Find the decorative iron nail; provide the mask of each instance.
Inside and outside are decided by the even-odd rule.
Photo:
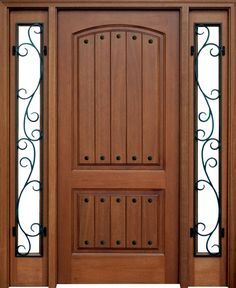
[[[85,39],[84,42],[86,44],[88,44],[88,39]]]
[[[117,203],[120,203],[121,201],[120,197],[119,199],[118,197],[116,200]]]
[[[103,154],[101,157],[100,155],[100,160],[105,160],[105,156]]]
[[[89,156],[85,156],[84,158],[85,160],[89,160]]]
[[[137,160],[137,157],[136,156],[132,156],[132,160],[135,161]]]
[[[90,199],[86,198],[85,197],[84,202],[88,203],[90,201],[88,200]]]
[[[120,36],[122,35],[118,34],[117,33],[116,38],[120,39],[122,37]]]
[[[120,245],[121,243],[120,239],[119,241],[118,239],[116,242],[117,245]]]
[[[133,203],[136,203],[137,201],[136,197],[135,199],[134,197],[132,200]]]
[[[100,243],[101,245],[105,245],[105,241],[103,240],[101,240]]]
[[[149,155],[148,158],[149,162],[150,161],[152,160],[152,156]]]
[[[90,241],[86,240],[84,241],[85,245],[88,245],[90,243],[88,242]]]
[[[117,161],[121,160],[121,156],[116,156],[116,160],[119,160]]]
[[[149,39],[148,43],[151,44],[153,43],[153,39]]]
[[[101,198],[100,201],[100,202],[104,203],[105,202],[105,198]]]
[[[135,35],[131,37],[133,38],[131,39],[136,40],[137,38],[137,36]]]
[[[132,245],[136,245],[137,243],[134,239],[132,242]]]
[[[104,35],[101,35],[100,38],[102,41],[104,39]]]
[[[150,245],[152,245],[152,241],[150,240],[148,241],[148,245],[152,246]]]
[[[148,200],[149,203],[152,203],[153,200],[150,198]]]

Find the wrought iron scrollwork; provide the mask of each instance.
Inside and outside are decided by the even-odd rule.
[[[195,105],[195,161],[197,164],[195,168],[195,182],[194,186],[195,194],[195,223],[194,227],[195,243],[195,255],[198,255],[197,242],[201,236],[205,238],[205,248],[206,252],[202,255],[209,256],[219,256],[221,252],[220,230],[221,228],[221,210],[220,179],[218,179],[218,185],[213,179],[213,177],[220,177],[220,164],[221,139],[220,124],[219,122],[221,118],[220,113],[221,96],[220,73],[218,76],[218,87],[212,87],[210,92],[204,90],[202,80],[199,80],[199,59],[203,53],[208,53],[208,57],[218,57],[219,71],[220,71],[221,57],[222,50],[220,44],[210,41],[211,26],[207,25],[197,24],[195,27],[195,47],[194,64],[195,96],[196,98]],[[202,221],[199,222],[197,211],[198,207],[198,201],[199,193],[212,193],[215,202],[218,216],[214,220],[214,225],[209,225]],[[213,108],[214,102],[219,108],[219,116],[216,121],[215,113]],[[201,107],[198,103],[198,98],[201,97]],[[199,41],[200,37],[205,37],[201,39],[201,45],[199,45]],[[197,170],[200,164],[201,173]],[[214,234],[217,233],[217,242]],[[216,128],[218,132],[216,134]]]
[[[18,116],[20,112],[22,117],[18,117],[18,122],[17,141],[16,145],[17,151],[18,179],[19,177],[19,168],[25,176],[20,188],[19,187],[19,178],[18,181],[18,190],[16,202],[16,222],[17,234],[18,236],[16,240],[16,256],[31,256],[32,252],[32,238],[43,236],[44,230],[42,216],[43,183],[39,172],[39,177],[37,177],[37,173],[35,173],[35,169],[41,169],[36,166],[36,158],[38,163],[38,157],[42,160],[42,149],[40,149],[40,155],[36,155],[37,151],[36,146],[40,148],[43,137],[43,128],[42,113],[36,109],[35,111],[34,103],[35,97],[41,97],[44,65],[44,57],[42,53],[43,25],[36,23],[38,24],[26,25],[27,29],[28,39],[22,43],[18,42],[18,45],[15,50],[18,64],[18,74],[19,72],[19,61],[20,57],[26,57],[33,53],[34,53],[39,61],[39,67],[34,68],[34,63],[30,63],[31,73],[34,73],[34,69],[40,69],[39,74],[39,78],[34,88],[29,89],[26,87],[19,87],[20,83],[18,82],[16,94],[18,105]],[[31,223],[27,228],[21,216],[21,211],[23,208],[22,200],[26,192],[31,193],[40,193],[40,195],[35,196],[40,200],[39,207],[40,207],[39,216],[40,221]],[[17,25],[18,32],[21,25]],[[42,98],[39,104],[42,105]],[[39,44],[35,44],[36,39]],[[21,132],[19,132],[19,127],[21,127]],[[31,205],[30,200],[27,205]],[[20,120],[24,123],[19,123]],[[21,235],[20,240],[19,235]]]

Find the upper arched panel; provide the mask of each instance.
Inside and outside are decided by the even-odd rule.
[[[163,33],[137,26],[125,25],[108,25],[90,28],[73,34],[73,55],[72,62],[74,78],[74,92],[75,114],[77,118],[77,165],[86,164],[92,165],[96,164],[117,165],[149,165],[162,166],[163,160],[163,117],[162,113],[163,107],[163,89],[165,53],[165,38]]]
[[[81,30],[73,33],[75,37],[83,37],[91,35],[101,34],[107,32],[105,33],[120,32],[126,32],[124,33],[130,32],[136,34],[134,33],[139,33],[143,36],[144,35],[157,38],[161,38],[165,35],[164,34],[163,32],[148,28],[136,25],[120,25],[116,24],[118,25],[103,25],[98,27],[96,26]]]

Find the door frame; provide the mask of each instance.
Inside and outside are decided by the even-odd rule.
[[[178,10],[180,14],[180,140],[180,217],[179,275],[179,281],[184,288],[193,283],[194,269],[192,240],[189,236],[189,229],[192,225],[192,194],[191,163],[190,159],[191,155],[190,146],[191,141],[190,112],[191,103],[189,95],[189,72],[187,68],[190,60],[189,25],[190,11],[199,10],[227,10],[229,31],[228,36],[228,49],[229,53],[228,66],[228,169],[228,223],[227,232],[228,236],[227,279],[228,287],[236,287],[236,230],[236,211],[233,206],[236,201],[236,155],[236,78],[235,70],[236,62],[236,33],[235,24],[236,0],[217,0],[213,2],[209,0],[181,0],[154,0],[145,2],[140,0],[120,0],[116,1],[94,0],[81,1],[77,0],[22,0],[2,0],[0,4],[0,33],[1,37],[0,50],[0,92],[1,98],[0,113],[1,117],[0,124],[1,137],[0,156],[0,262],[0,286],[4,288],[8,287],[10,283],[10,254],[9,247],[11,226],[9,222],[10,204],[9,190],[10,182],[10,171],[9,150],[10,143],[9,136],[10,132],[9,120],[10,110],[9,102],[10,98],[9,87],[10,83],[9,74],[9,56],[11,50],[9,46],[9,14],[11,10],[22,9],[26,10],[35,9],[48,11],[48,36],[49,42],[48,59],[48,112],[50,116],[48,123],[48,179],[50,179],[48,186],[48,268],[48,286],[51,288],[57,285],[57,12],[61,9],[168,9]]]

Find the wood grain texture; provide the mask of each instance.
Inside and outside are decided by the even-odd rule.
[[[191,277],[192,264],[188,257],[192,254],[192,246],[190,243],[189,252],[186,252],[186,244],[188,241],[188,227],[192,225],[191,216],[191,208],[188,212],[189,203],[192,201],[190,196],[188,200],[188,194],[191,189],[191,172],[190,179],[186,177],[191,166],[188,162],[188,156],[186,152],[189,149],[191,155],[191,147],[189,148],[189,143],[191,143],[191,128],[188,128],[190,122],[185,120],[192,118],[187,116],[189,107],[187,99],[191,93],[186,92],[188,83],[187,68],[186,60],[189,54],[188,35],[188,24],[189,8],[199,8],[207,9],[209,8],[230,9],[230,51],[232,54],[229,60],[231,73],[229,80],[231,89],[230,91],[230,112],[229,155],[234,155],[235,148],[234,121],[235,110],[234,91],[235,66],[234,63],[235,32],[234,31],[235,21],[234,17],[235,11],[235,0],[226,1],[224,0],[208,1],[200,0],[184,0],[180,2],[176,0],[158,1],[102,1],[53,0],[49,2],[48,0],[36,0],[33,2],[30,0],[9,0],[5,1],[0,1],[11,7],[27,8],[34,7],[41,8],[50,7],[49,12],[49,19],[50,23],[49,28],[50,33],[49,66],[49,109],[50,113],[49,124],[49,145],[50,149],[49,158],[49,176],[50,180],[49,185],[49,228],[50,232],[49,237],[49,283],[50,287],[54,287],[56,282],[56,253],[57,249],[56,244],[56,224],[57,220],[56,213],[56,173],[57,149],[56,141],[57,127],[56,114],[57,110],[56,89],[56,55],[57,51],[56,46],[56,7],[85,8],[85,7],[96,8],[117,8],[121,9],[132,8],[136,8],[140,9],[145,8],[181,8],[183,13],[181,33],[182,40],[181,51],[182,66],[181,73],[181,99],[185,99],[180,106],[183,113],[181,111],[181,149],[182,153],[181,160],[181,190],[180,199],[181,206],[180,213],[180,217],[182,225],[180,254],[181,254],[180,266],[181,272],[180,280],[183,286],[188,284],[188,274]],[[230,197],[229,202],[229,231],[230,235],[229,246],[229,279],[230,287],[234,287],[235,279],[235,248],[234,241],[235,237],[234,204],[234,191],[235,157],[231,156],[229,161]],[[6,92],[7,90],[7,57],[1,57],[0,77],[3,79],[1,87]],[[7,102],[1,102],[2,119],[1,124],[2,139],[6,139],[4,131],[7,131]],[[106,179],[105,175],[95,183],[90,181],[88,174],[82,174],[86,178],[78,184],[85,183],[85,187],[93,187],[97,183],[102,188],[102,182]],[[7,191],[7,169],[2,169],[1,170],[1,191]],[[7,168],[7,156],[5,148],[9,146],[7,140],[1,148],[1,163],[6,163]],[[6,283],[6,274],[7,266],[4,262],[1,271],[5,276],[0,278],[0,285]],[[7,222],[3,220],[8,218],[5,209],[0,209],[3,217],[0,217],[2,225],[1,228],[6,227]],[[6,6],[1,6],[1,21],[7,22],[7,11]],[[118,179],[114,185],[111,180],[109,186],[112,187],[121,187],[127,185]],[[0,50],[8,54],[7,42],[2,41],[0,45]],[[1,31],[7,40],[7,29],[6,25],[0,25]],[[3,243],[1,239],[6,239],[8,233],[6,228],[4,233],[0,233],[0,242]],[[159,181],[154,180],[155,176],[154,173],[149,187],[154,187]],[[132,175],[133,180],[127,180],[128,186],[133,187],[133,182],[136,176]],[[5,246],[0,245],[0,254],[5,256],[6,250],[1,250]],[[145,183],[149,183],[148,180],[139,181],[140,187]],[[2,93],[2,101],[6,99],[7,94]],[[160,184],[165,188],[165,179]],[[1,257],[0,261],[7,261],[5,257]],[[113,175],[115,176],[122,177],[122,173]],[[7,201],[4,195],[1,193],[4,201]],[[185,224],[189,216],[189,225]],[[4,204],[4,208],[8,206]],[[4,158],[6,162],[2,161]]]
[[[222,240],[222,256],[219,258],[195,258],[190,255],[190,269],[192,268],[191,274],[190,285],[206,285],[222,286],[227,285],[227,267],[226,263],[227,255],[227,234]],[[221,167],[222,171],[221,186],[221,198],[222,204],[221,203],[222,227],[227,227],[227,200],[228,196],[227,157],[227,138],[228,128],[227,119],[228,115],[227,104],[228,95],[227,76],[227,54],[222,59],[222,95],[223,95],[221,104],[222,106],[222,121],[221,125],[222,129],[222,147],[225,147],[222,150]],[[190,45],[192,45],[194,32],[193,27],[193,23],[216,23],[220,21],[222,24],[222,44],[226,46],[228,42],[227,29],[227,14],[223,11],[196,11],[190,13],[190,22],[189,29]],[[190,141],[190,155],[194,155],[193,146],[193,137]],[[193,59],[190,58],[189,71],[193,71]],[[189,82],[194,84],[193,74],[189,73]],[[189,253],[192,253],[193,249],[193,241],[190,241],[189,249]],[[190,167],[194,166],[193,157],[189,157],[190,161],[189,162]],[[189,92],[190,95],[194,95],[193,87],[191,84]],[[195,104],[192,96],[190,99],[190,108]],[[190,203],[193,203],[193,193],[189,195]],[[189,178],[193,181],[194,177],[192,169]],[[190,128],[189,126],[189,138],[190,136],[190,131],[193,131],[193,121]],[[190,215],[193,215],[193,208],[190,209]],[[193,108],[192,108],[190,113],[193,119]],[[188,223],[192,226],[193,222]],[[207,273],[209,277],[206,277]]]
[[[80,7],[88,6],[93,7],[99,7],[99,5],[104,7],[114,7],[119,8],[123,6],[127,7],[148,7],[153,8],[161,5],[165,7],[170,7],[174,5],[178,8],[186,3],[190,6],[198,6],[196,7],[209,6],[217,7],[220,5],[223,7],[230,5],[236,1],[234,0],[226,0],[228,1],[220,0],[215,0],[214,3],[212,1],[196,0],[181,0],[183,1],[175,0],[153,0],[149,1],[139,0],[128,0],[130,1],[124,0],[115,1],[111,0],[110,1],[102,0],[96,0],[98,1],[90,0],[85,2],[81,0],[69,0],[71,1],[63,0],[51,0],[50,2],[47,0],[35,0],[35,4],[33,5],[31,0],[23,0],[25,1],[17,0],[1,0],[2,3],[9,6],[20,6],[20,4],[32,6],[37,5],[41,7],[46,7],[52,4],[59,6],[63,6],[68,7],[72,6],[75,7],[76,5]]]
[[[229,116],[228,120],[229,126],[229,140],[228,145],[229,151],[229,155],[231,155],[228,160],[229,189],[228,206],[228,221],[229,219],[228,228],[229,232],[228,235],[229,239],[228,244],[228,251],[227,249],[228,257],[228,283],[227,283],[229,287],[235,287],[236,285],[236,248],[234,243],[236,243],[236,224],[234,211],[235,211],[234,203],[236,202],[236,196],[235,189],[236,185],[235,181],[236,167],[236,135],[235,133],[236,129],[235,124],[236,126],[235,114],[236,116],[236,99],[235,88],[234,88],[236,76],[235,69],[236,65],[235,58],[235,49],[236,45],[235,30],[234,28],[236,24],[235,20],[236,6],[232,6],[228,14],[230,31],[229,36],[229,59],[228,63],[229,67],[229,106]]]
[[[49,248],[49,283],[50,287],[54,287],[56,282],[56,276],[55,269],[57,261],[56,258],[56,210],[56,161],[57,157],[56,146],[56,136],[57,130],[56,113],[57,109],[56,92],[56,55],[57,51],[56,46],[56,7],[61,7],[80,8],[84,7],[96,8],[109,7],[122,9],[131,8],[169,8],[181,8],[185,15],[182,19],[183,26],[181,30],[182,40],[181,52],[182,64],[181,82],[186,91],[188,79],[185,67],[187,57],[189,54],[189,48],[186,35],[188,27],[188,8],[202,8],[206,9],[211,8],[230,9],[230,51],[232,54],[229,60],[231,74],[229,80],[231,89],[230,92],[230,112],[229,155],[233,155],[235,143],[234,127],[235,125],[234,117],[235,113],[234,89],[235,67],[233,58],[235,42],[234,30],[235,22],[234,18],[235,10],[235,0],[226,1],[224,0],[208,1],[200,0],[184,0],[180,2],[176,0],[158,1],[102,1],[53,0],[49,2],[48,0],[36,0],[33,2],[30,0],[7,0],[2,1],[6,6],[1,6],[1,21],[4,21],[5,25],[0,25],[2,34],[7,40],[7,5],[13,8],[29,8],[33,7],[42,8],[49,7],[50,37],[49,62],[49,89],[50,93],[49,104],[50,109],[49,130],[49,145],[50,149],[49,158],[49,176],[50,180],[49,197],[49,227],[50,233]],[[235,220],[230,220],[229,227],[230,238],[229,243],[229,277],[230,287],[234,287],[235,279],[235,249],[234,244],[235,234]],[[187,267],[191,270],[192,264],[187,265],[188,259],[188,253],[186,253],[186,248],[184,239],[188,239],[188,229],[183,228],[183,232],[182,243],[180,252],[182,256],[179,264],[183,264],[181,270],[181,279],[186,283],[189,273]],[[234,183],[235,160],[233,156],[229,161],[230,197],[228,204],[230,208],[228,214],[230,219],[234,219],[234,195],[233,191]],[[186,176],[188,164],[187,156],[181,156],[181,180],[182,178],[181,191],[186,189],[188,180]],[[0,61],[5,64],[0,66],[1,87],[6,92],[7,90],[7,57],[2,57]],[[3,221],[5,216],[7,220],[6,209],[0,209],[3,217],[0,217],[2,225],[1,226],[0,242],[7,237],[7,229],[2,231],[2,227],[6,227],[7,222]],[[5,100],[8,93],[2,93],[1,111],[2,119],[7,119],[7,113],[8,109]],[[181,147],[182,155],[186,153],[189,141],[185,141],[186,137],[191,138],[191,130],[187,137],[184,128],[180,135],[185,136],[181,142]],[[1,169],[1,191],[7,191],[7,169]],[[5,141],[1,148],[1,163],[5,163],[2,159],[5,159],[7,163],[7,154],[5,148],[9,146]],[[180,202],[184,205],[180,207],[188,207],[187,193],[181,193]],[[1,52],[6,52],[0,55],[8,55],[7,42],[2,41],[0,47]],[[1,121],[2,139],[6,139],[4,132],[8,127],[7,121]],[[188,122],[182,113],[181,127],[187,127]],[[2,265],[1,273],[6,274],[7,267],[6,262]],[[187,209],[180,208],[181,215],[185,214],[185,219],[187,219]],[[184,106],[181,103],[181,111],[185,110],[185,116],[187,113],[188,105]],[[87,187],[93,186],[88,179],[84,181]],[[1,256],[6,254],[6,250],[1,250],[4,246],[0,245]],[[6,277],[0,277],[0,285],[6,281]],[[1,257],[1,262],[6,261],[6,257]],[[191,256],[192,248],[190,244],[189,253]],[[1,193],[4,201],[7,201],[4,195]],[[116,187],[122,186],[117,181]],[[180,215],[181,224],[184,218]],[[186,97],[182,96],[186,99],[183,103],[187,103]],[[193,222],[189,221],[190,226]],[[155,181],[152,181],[154,187]],[[189,93],[181,93],[186,95]],[[4,208],[8,206],[4,204]]]
[[[95,126],[96,135],[95,139],[96,143],[96,163],[110,163],[110,155],[111,151],[110,147],[111,141],[110,137],[111,121],[111,112],[110,108],[111,102],[110,96],[111,92],[110,81],[110,35],[109,31],[104,33],[97,33],[95,37],[95,79],[96,83],[95,92]]]
[[[114,279],[116,279],[116,284],[123,283],[123,284],[130,283],[141,283],[145,284],[150,283],[163,283],[165,280],[165,275],[164,266],[165,262],[164,255],[152,254],[154,255],[146,254],[140,254],[136,253],[132,255],[123,254],[104,253],[97,254],[83,255],[75,254],[72,261],[72,276],[71,282],[76,283],[114,283]],[[92,273],[87,273],[88,269]],[[107,270],[107,274],[103,272]]]
[[[141,248],[142,246],[142,223],[141,219],[142,211],[142,200],[141,196],[129,196],[128,198],[127,196],[127,201],[126,205],[127,207],[126,211],[127,217],[126,215],[127,230],[126,228],[127,234],[126,238],[127,243],[127,247],[132,248]]]
[[[163,39],[161,35],[154,35],[152,31],[145,29],[140,33],[134,26],[120,27],[111,25],[104,28],[95,27],[85,32],[73,33],[73,63],[78,63],[73,65],[73,91],[74,95],[73,102],[74,116],[79,122],[74,124],[74,148],[79,158],[75,166],[84,169],[107,169],[111,166],[115,169],[122,169],[126,164],[129,169],[144,168],[140,164],[163,165],[163,131],[164,119],[163,108],[163,88],[164,84],[163,65],[164,58]]]
[[[111,247],[118,248],[116,247],[123,248],[126,246],[126,218],[126,198],[123,196],[112,196],[111,199]],[[120,202],[117,201],[117,198],[119,198]]]
[[[143,163],[160,163],[160,156],[162,156],[162,150],[161,143],[163,138],[163,134],[159,132],[161,132],[161,123],[160,119],[163,119],[160,116],[163,110],[162,102],[163,94],[162,86],[163,78],[163,67],[160,66],[160,62],[164,55],[160,51],[160,39],[156,37],[152,37],[148,35],[144,35],[143,38],[143,108],[143,153]]]
[[[163,227],[164,219],[164,204],[163,191],[150,190],[116,190],[112,191],[91,189],[87,190],[77,189],[72,191],[74,200],[72,215],[74,228],[73,235],[73,241],[74,253],[93,253],[98,252],[135,253],[139,252],[160,253],[164,251],[163,245],[164,241]],[[94,239],[94,244],[89,239]],[[88,243],[84,243],[87,239]]]
[[[48,74],[48,86],[50,98],[49,96],[48,101],[48,112],[50,116],[48,119],[48,176],[49,180],[48,184],[48,227],[50,232],[48,235],[48,271],[51,271],[48,274],[48,282],[49,288],[55,288],[57,283],[57,48],[56,50],[57,44],[57,12],[55,7],[50,7],[48,12],[49,30],[49,46],[50,44],[48,65],[49,69]]]
[[[180,131],[181,135],[180,150],[181,163],[180,168],[180,185],[181,189],[180,198],[180,240],[180,261],[179,263],[180,267],[179,278],[181,287],[186,288],[192,283],[193,271],[193,263],[190,262],[189,255],[191,255],[193,247],[190,247],[189,228],[192,222],[192,204],[189,193],[192,183],[190,179],[189,167],[190,167],[189,159],[191,145],[189,144],[192,138],[189,134],[190,129],[189,126],[191,122],[192,116],[190,112],[189,88],[188,84],[190,80],[188,71],[186,68],[189,64],[189,41],[185,41],[189,36],[189,6],[184,6],[181,10],[181,44],[180,49],[181,53],[180,60],[180,75],[181,79],[180,86],[180,124],[181,129]]]
[[[8,77],[9,69],[9,61],[7,56],[9,49],[9,40],[8,36],[9,28],[7,24],[9,20],[8,9],[0,2],[0,32],[3,41],[1,41],[0,46],[0,55],[2,55],[0,59],[0,83],[1,99],[0,112],[2,116],[0,123],[1,138],[0,153],[0,161],[1,165],[0,174],[0,229],[1,233],[0,234],[0,287],[5,288],[9,287],[9,262],[10,258],[9,249],[9,184],[9,165],[10,167],[9,158],[9,108],[9,75]],[[4,55],[7,57],[2,56]]]
[[[121,31],[111,32],[111,151],[112,163],[126,163],[126,143],[127,139],[126,130],[126,70],[126,33]]]
[[[105,196],[110,191],[117,194],[111,196],[111,249],[124,249],[126,244],[127,229],[126,225],[127,205],[122,201],[116,202],[117,197],[124,197],[120,190],[129,192],[134,191],[156,191],[162,189],[165,201],[162,210],[165,215],[160,218],[162,228],[165,233],[161,244],[162,250],[146,248],[142,252],[140,248],[126,248],[131,250],[137,249],[137,253],[129,252],[129,257],[137,256],[143,254],[158,255],[164,252],[164,267],[160,268],[160,262],[154,262],[159,276],[153,276],[150,269],[150,283],[156,279],[161,279],[162,283],[176,283],[178,279],[178,179],[178,141],[179,137],[178,116],[178,89],[179,85],[178,76],[179,67],[178,34],[179,13],[175,11],[128,11],[124,13],[120,11],[73,11],[60,11],[58,17],[59,28],[58,51],[59,67],[58,71],[59,119],[59,167],[59,189],[58,193],[59,215],[59,259],[58,263],[59,267],[58,271],[59,283],[70,283],[78,279],[80,261],[75,261],[79,253],[84,255],[83,261],[89,261],[92,254],[99,258],[98,247],[90,247],[93,252],[83,247],[84,252],[77,251],[71,255],[71,248],[73,244],[71,225],[73,218],[72,207],[73,191],[78,189],[82,191],[99,190],[106,191]],[[124,163],[126,163],[126,152],[127,142],[126,137],[127,103],[137,105],[135,111],[140,109],[140,103],[133,103],[140,98],[140,88],[138,80],[142,64],[142,46],[138,38],[142,33],[155,36],[155,40],[160,37],[160,55],[167,55],[159,60],[160,65],[165,65],[165,73],[160,80],[165,90],[165,103],[162,110],[166,131],[163,132],[163,166],[155,169],[129,169],[122,167],[115,169],[95,167],[92,168],[88,165],[83,168],[73,165],[74,157],[73,141],[74,121],[77,117],[73,98],[74,92],[70,84],[74,78],[73,62],[74,37],[84,39],[101,33],[101,26],[104,30],[102,34],[110,29],[111,55],[111,155],[111,161],[115,166],[118,160],[113,158],[117,155],[124,155]],[[126,70],[127,64],[134,67],[132,76],[130,67],[129,84],[135,92],[132,96],[130,86],[129,95],[133,100],[129,102],[126,94],[127,84]],[[90,281],[96,281],[98,274],[93,273],[92,267],[86,273],[83,269],[81,281],[90,275]],[[135,282],[133,271],[140,268],[136,267],[130,267],[130,277],[126,278],[127,273],[123,272],[127,281]],[[120,281],[115,274],[111,274],[114,284]],[[153,213],[155,219],[152,223],[157,223],[157,211]],[[116,252],[122,264],[121,251]],[[128,37],[137,35],[129,40],[133,42],[128,46]],[[134,131],[138,128],[129,119]],[[109,268],[105,266],[104,274],[108,275]],[[118,146],[115,154],[113,144]],[[155,224],[155,235],[159,229]],[[129,64],[127,57],[128,53],[131,59]],[[135,114],[131,108],[128,114]],[[136,135],[133,140],[136,146]],[[159,93],[155,93],[156,97],[160,97]],[[140,282],[144,281],[146,276],[139,276],[144,278]],[[103,279],[110,282],[111,278]],[[164,278],[161,271],[165,271]],[[171,130],[171,134],[166,132]],[[114,135],[116,140],[112,140]],[[104,252],[108,249],[104,247]]]
[[[160,201],[158,196],[146,196],[142,198],[142,247],[149,248],[157,248],[158,246],[158,241],[157,228],[160,223],[158,223],[158,212],[160,212],[159,203],[160,205],[159,200]],[[163,235],[161,235],[161,237],[166,237]]]
[[[142,81],[143,83],[142,74],[142,33],[132,32],[127,32],[127,39],[126,37],[127,45],[127,84],[127,147],[127,163],[142,163]]]
[[[110,198],[109,196],[105,194],[105,195],[96,196],[95,199],[95,247],[104,248],[109,248],[110,246],[110,233],[111,235],[110,226],[111,228],[110,220],[111,216],[110,207]]]
[[[95,94],[94,75],[95,71],[94,46],[94,35],[89,35],[78,39],[78,80],[78,129],[79,141],[78,139],[79,148],[78,146],[79,156],[79,163],[94,163],[95,157],[95,126],[94,128],[95,120]]]
[[[94,213],[95,215],[94,206],[95,208],[94,201],[94,196],[92,195],[88,195],[84,194],[84,195],[79,196],[79,205],[78,209],[79,213],[79,217],[78,221],[79,225],[79,247],[84,247],[93,248],[94,246],[95,230],[94,232],[95,225],[94,221],[95,221]]]
[[[220,284],[218,283],[222,283],[221,285],[225,285],[222,282],[221,275],[221,259],[219,258],[210,258],[206,259],[202,258],[194,258],[194,282],[196,286],[219,286]]]
[[[32,286],[36,285],[41,286],[48,284],[48,252],[47,239],[43,238],[43,257],[36,257],[28,259],[24,257],[15,257],[15,244],[16,238],[12,237],[10,239],[10,286]],[[15,147],[16,139],[16,113],[15,113],[17,105],[15,94],[16,88],[16,72],[15,57],[11,54],[10,61],[10,113],[10,159],[11,167],[10,174],[11,178],[10,191],[10,227],[14,227],[16,225],[15,220],[15,216],[16,178],[15,168],[16,166],[16,151]],[[16,23],[25,22],[25,18],[29,23],[34,22],[43,23],[45,32],[44,35],[44,44],[48,45],[48,30],[47,13],[44,11],[36,11],[38,12],[27,10],[29,11],[12,11],[10,14],[10,45],[16,45]],[[45,81],[44,89],[44,101],[45,123],[45,136],[47,136],[47,113],[48,109],[47,100],[47,81]],[[44,205],[45,209],[44,220],[45,226],[47,226],[46,209],[47,211],[47,183],[45,180],[45,201]],[[44,172],[47,174],[47,138],[45,140],[45,151]],[[45,58],[44,74],[45,72],[45,79],[47,79],[47,61]]]

